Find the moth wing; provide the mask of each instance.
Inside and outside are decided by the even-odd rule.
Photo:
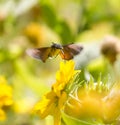
[[[83,48],[83,47],[78,45],[72,44],[67,44],[69,45],[64,45],[63,48],[60,53],[62,59],[68,60],[72,59],[75,55],[79,54]]]
[[[51,52],[51,48],[49,47],[43,47],[45,48],[41,48],[29,49],[26,51],[28,55],[34,58],[42,60],[44,63],[46,61],[49,56],[50,52]]]
[[[74,44],[69,44],[64,46],[63,45],[63,49],[67,49],[68,50],[72,53],[74,54],[72,55],[76,55],[80,53],[83,48],[82,46]]]

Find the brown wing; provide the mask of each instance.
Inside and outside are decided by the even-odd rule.
[[[32,56],[34,58],[42,60],[44,62],[45,62],[47,58],[48,58],[51,51],[51,47],[43,47],[45,48],[41,48],[29,49],[26,51],[28,55]]]
[[[68,44],[70,45],[65,45],[64,44],[63,49],[62,48],[60,54],[62,59],[69,60],[73,58],[74,56],[79,54],[83,48],[84,47],[74,44]]]

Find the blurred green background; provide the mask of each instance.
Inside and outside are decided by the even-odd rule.
[[[105,35],[114,35],[120,37],[120,0],[0,0],[0,75],[5,76],[8,82],[13,88],[13,93],[14,105],[11,109],[7,111],[7,119],[0,122],[1,125],[41,125],[48,124],[47,121],[40,120],[37,116],[32,115],[28,113],[37,100],[39,100],[42,95],[49,90],[51,85],[55,80],[55,74],[59,67],[59,62],[63,60],[59,57],[51,60],[47,60],[46,63],[36,60],[28,56],[25,51],[29,48],[48,46],[50,46],[52,42],[63,44],[74,43],[80,44],[84,46],[84,50],[82,54],[74,59],[76,63],[76,68],[82,69],[81,79],[87,79],[87,73],[89,72],[97,79],[101,72],[105,79],[108,71],[113,75],[114,71],[111,66],[107,64],[101,56],[100,49],[100,44],[104,39]]]

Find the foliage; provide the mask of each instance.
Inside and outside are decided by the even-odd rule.
[[[79,124],[83,125],[96,124],[100,125],[109,123],[110,124],[119,124],[119,97],[120,59],[119,55],[120,51],[120,38],[119,40],[120,32],[120,9],[119,0],[54,0],[1,0],[0,3],[0,77],[0,119],[5,119],[0,121],[0,125],[20,125],[24,124],[33,125],[41,124],[46,125],[52,124],[52,120],[48,118],[47,115],[53,115],[54,119],[61,120],[61,124]],[[46,63],[42,63],[42,61],[37,61],[33,59],[26,54],[26,49],[37,47],[50,46],[52,42],[63,44],[68,44],[73,43],[82,45],[84,50],[71,61],[59,63],[63,60],[59,56],[51,60],[47,59]],[[83,120],[84,113],[77,110],[76,107],[83,111],[84,107],[79,107],[79,100],[86,104],[86,109],[90,109],[89,103],[97,102],[103,99],[106,100],[104,105],[111,111],[103,110],[103,115],[95,120],[92,119],[97,118],[86,117]],[[44,108],[43,114],[46,113],[43,118],[46,116],[48,119],[42,120],[31,111],[36,103],[41,97],[49,102],[48,105],[39,103],[37,107],[38,112],[40,112],[39,104]],[[54,97],[58,96],[57,101],[61,105],[55,109],[59,116],[55,118],[53,107],[47,113],[45,107],[51,104],[55,107],[55,99],[51,95]],[[88,114],[96,115],[100,114],[98,110],[93,111],[95,112],[90,111]],[[77,106],[72,108],[67,106],[68,102],[73,103]],[[56,72],[60,64],[60,69],[56,74]],[[91,91],[95,93],[95,97],[91,93]],[[87,100],[81,99],[81,95]],[[78,111],[76,114],[70,114],[76,111]],[[104,37],[109,34],[113,36]],[[89,102],[87,99],[88,95],[89,95]],[[76,72],[80,69],[80,73]],[[77,94],[79,98],[75,98]],[[56,75],[56,82],[54,77]],[[50,100],[52,97],[52,102]]]

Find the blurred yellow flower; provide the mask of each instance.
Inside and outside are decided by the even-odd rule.
[[[104,116],[103,114],[103,119],[105,123],[111,123],[115,121],[116,119],[117,121],[117,119],[120,115],[120,88],[117,86],[116,86],[112,88],[108,95],[103,98],[103,112]]]
[[[0,120],[5,120],[6,118],[5,112],[1,109],[0,110]]]
[[[23,97],[16,100],[15,101],[13,106],[15,113],[20,114],[27,114],[31,112],[31,108],[33,107],[33,104],[35,100],[32,98],[30,97],[26,97],[26,95],[24,99]],[[29,103],[28,104],[28,102],[29,102]]]
[[[3,109],[4,106],[9,106],[13,104],[12,95],[12,88],[11,87],[7,85],[6,79],[4,77],[0,76],[0,119],[4,120],[6,116],[5,117],[5,113]]]
[[[73,61],[69,61],[65,63],[61,62],[60,65],[60,70],[57,72],[56,77],[56,81],[53,85],[51,91],[49,92],[45,95],[44,95],[42,100],[35,105],[34,110],[36,112],[40,115],[41,118],[45,118],[46,116],[51,115],[54,117],[54,125],[60,125],[61,117],[61,109],[63,109],[63,108],[68,96],[68,93],[66,91],[67,88],[66,87],[70,82],[73,78],[76,72],[76,70],[74,70],[74,63]]]
[[[43,38],[44,35],[42,29],[42,27],[37,23],[31,22],[33,23],[31,23],[24,29],[24,33],[33,43],[37,45],[41,44],[41,41],[42,43],[44,36]]]
[[[69,115],[79,119],[81,120],[85,120],[92,119],[100,120],[104,123],[111,124],[119,117],[120,113],[120,89],[117,85],[117,87],[114,87],[108,90],[108,87],[106,86],[101,82],[99,83],[92,83],[86,84],[88,83],[83,84],[86,85],[81,87],[77,90],[77,92],[74,97],[74,98],[69,99],[69,100],[64,107],[64,112]]]
[[[95,118],[93,119],[101,118],[102,114],[102,99],[106,94],[103,92],[104,93],[100,93],[93,87],[92,89],[92,86],[86,87],[86,86],[78,89],[76,95],[78,95],[73,98],[69,99],[69,100],[68,104],[67,102],[65,107],[64,109],[65,113],[66,113],[71,116],[75,117],[79,119],[91,119]],[[101,108],[99,108],[100,106]]]

